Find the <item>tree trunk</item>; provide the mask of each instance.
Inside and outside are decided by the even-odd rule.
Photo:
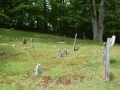
[[[102,41],[103,34],[104,28],[104,22],[103,24],[104,20],[104,16],[105,6],[105,1],[107,0],[101,0],[99,12],[99,22],[97,21],[97,17],[95,4],[95,0],[90,0],[91,7],[92,15],[92,20],[93,34],[93,40],[98,41]]]
[[[97,17],[95,5],[95,1],[94,0],[90,0],[91,7],[92,15],[92,21],[93,33],[93,40],[97,39],[97,26],[98,28],[97,23]]]
[[[44,29],[47,33],[48,28],[47,27],[47,13],[46,15],[47,11],[46,0],[44,0],[44,19],[45,17],[44,25]]]
[[[104,15],[105,9],[105,4],[106,0],[101,0],[99,12],[99,16],[98,29],[98,33],[99,41],[102,41],[103,34],[104,28],[104,21],[105,13]]]

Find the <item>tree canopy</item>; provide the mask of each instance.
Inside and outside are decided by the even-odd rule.
[[[91,22],[92,18],[91,10],[91,6],[89,0],[0,0],[0,27],[14,28],[17,29],[33,31],[48,33],[61,35],[65,35],[70,37],[74,37],[75,33],[78,33],[78,37],[81,38],[83,38],[83,33],[84,33],[87,39],[93,39],[93,30]],[[103,40],[107,41],[106,40],[107,37],[111,37],[113,34],[117,36],[116,41],[119,42],[120,42],[120,7],[120,1],[118,0],[106,0],[105,9],[104,28],[103,36]],[[96,14],[99,15],[100,1],[101,0],[97,0],[95,4],[96,10]]]

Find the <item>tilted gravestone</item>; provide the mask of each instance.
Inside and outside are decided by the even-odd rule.
[[[62,50],[58,49],[58,58],[62,58]]]
[[[35,75],[38,77],[42,72],[42,70],[40,64],[37,64],[36,67],[35,71]]]
[[[27,39],[23,38],[23,44],[27,44]]]
[[[113,35],[111,38],[107,38],[107,40],[106,44],[104,43],[103,47],[102,45],[102,50],[103,52],[102,52],[104,67],[105,65],[105,77],[106,81],[109,81],[110,77],[109,78],[110,74],[110,52],[115,42],[115,38],[117,38]],[[104,51],[104,46],[106,46],[106,52],[104,54],[104,52],[103,49]]]
[[[75,51],[76,42],[77,36],[77,34],[75,34],[74,44],[73,47],[73,51]]]
[[[63,53],[65,54],[63,55],[68,55],[69,53],[67,49],[64,49]]]

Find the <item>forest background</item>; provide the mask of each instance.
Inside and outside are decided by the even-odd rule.
[[[0,27],[3,28],[11,28],[27,31],[33,31],[42,33],[46,33],[60,35],[64,35],[70,37],[74,37],[75,33],[78,33],[78,38],[84,39],[82,38],[86,35],[86,39],[93,39],[93,34],[92,19],[91,6],[90,1],[95,1],[93,0],[0,0]],[[102,37],[105,42],[107,37],[111,37],[113,34],[117,37],[116,40],[117,43],[120,43],[120,1],[118,0],[106,0],[105,6],[104,25],[103,37]],[[97,17],[99,14],[100,6],[100,2],[103,0],[96,0],[95,5]],[[99,19],[99,17],[96,18]]]

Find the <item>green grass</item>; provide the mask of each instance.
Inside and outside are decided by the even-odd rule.
[[[120,57],[119,52],[120,54],[120,46],[119,44],[115,44],[111,52],[111,59],[110,70],[112,74],[111,74],[110,78],[111,78],[109,82],[106,82],[104,78],[104,66],[102,62],[101,50],[100,49],[102,45],[102,43],[95,42],[90,40],[85,40],[77,39],[77,44],[83,43],[81,44],[83,44],[78,51],[72,51],[73,46],[74,38],[70,38],[66,37],[65,40],[66,44],[60,44],[56,43],[64,37],[62,37],[55,35],[44,34],[42,33],[28,32],[16,30],[14,32],[10,32],[10,30],[1,28],[0,31],[0,35],[2,36],[0,39],[0,90],[119,90],[120,88]],[[69,51],[69,55],[65,55],[64,54],[62,58],[57,58],[58,49],[60,49],[64,50],[66,47]],[[37,77],[35,76],[34,71],[35,68],[38,63],[40,64],[42,68],[42,72],[41,76]],[[35,38],[34,39],[35,48],[31,48],[31,44],[30,40],[31,38]],[[25,45],[22,44],[22,38],[27,38],[27,44]],[[5,49],[9,50],[9,53],[4,55],[2,54]],[[22,49],[24,46],[28,48],[27,50]],[[13,39],[10,43],[9,38]],[[17,47],[12,47],[13,44],[17,45],[15,46]]]

